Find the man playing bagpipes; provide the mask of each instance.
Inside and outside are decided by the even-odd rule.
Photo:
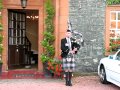
[[[75,62],[74,55],[77,54],[78,49],[79,51],[80,46],[77,42],[76,39],[72,38],[72,35],[71,30],[67,30],[66,35],[66,37],[61,40],[61,52],[62,50],[61,55],[62,59],[63,57],[62,62],[63,70],[64,70],[66,77],[65,78],[66,82],[66,86],[72,86],[71,80],[73,71],[75,70]]]

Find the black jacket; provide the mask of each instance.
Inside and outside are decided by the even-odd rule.
[[[66,46],[67,42],[66,38],[63,38],[61,41],[61,52],[62,50],[61,55],[62,59],[63,58],[67,56],[69,52],[69,48],[70,47]],[[72,50],[75,48],[77,48],[78,51],[80,47],[80,45],[74,40],[76,39],[71,38],[71,42]],[[76,50],[75,55],[77,52]]]

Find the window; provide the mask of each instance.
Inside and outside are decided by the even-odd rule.
[[[120,38],[120,11],[111,11],[110,14],[110,39],[111,39],[115,40]]]
[[[9,32],[9,45],[24,45],[25,41],[24,38],[25,40],[25,28],[26,30],[25,25],[26,21],[25,20],[26,15],[23,13],[13,12],[9,11],[8,15],[9,15],[8,19],[9,18],[8,24],[9,22],[9,28],[8,26]]]
[[[118,49],[120,45],[120,11],[110,11],[110,23],[109,28],[110,32],[109,30],[110,33],[109,38],[110,36],[110,40],[109,47],[110,47],[108,51],[112,52],[116,52]]]

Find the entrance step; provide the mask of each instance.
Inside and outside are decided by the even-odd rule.
[[[0,75],[0,79],[33,79],[44,78],[44,74],[39,72],[36,70],[9,70],[8,72],[4,72]]]

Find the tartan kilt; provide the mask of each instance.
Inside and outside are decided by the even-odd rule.
[[[75,69],[75,62],[74,55],[69,53],[66,58],[63,58],[62,62],[62,66],[63,70],[70,70],[74,71]]]

